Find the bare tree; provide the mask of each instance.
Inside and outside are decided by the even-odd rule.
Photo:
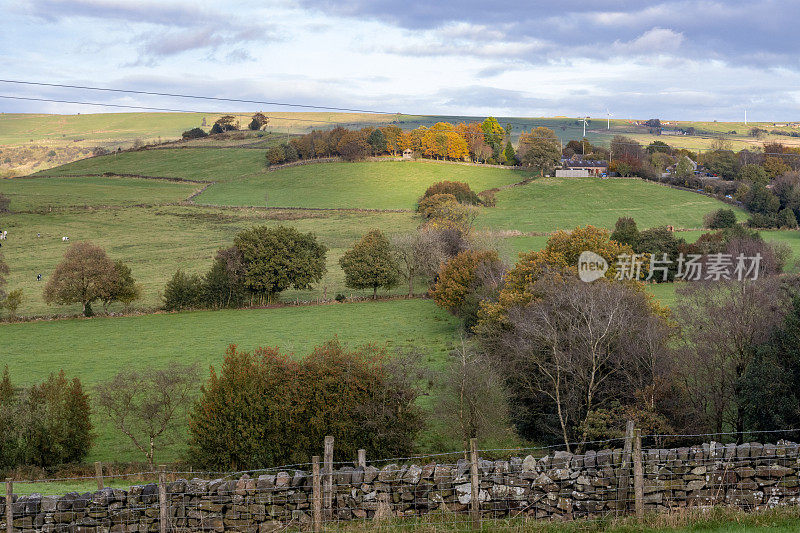
[[[654,356],[666,350],[668,328],[658,325],[660,319],[653,314],[646,297],[642,292],[624,284],[602,280],[590,284],[571,278],[554,277],[541,278],[533,289],[539,298],[527,306],[513,306],[508,313],[508,328],[488,340],[493,354],[501,364],[509,383],[511,393],[529,408],[553,413],[555,424],[551,431],[560,435],[568,450],[573,439],[581,438],[581,448],[587,439],[585,430],[576,436],[576,428],[586,427],[587,419],[593,411],[607,407],[614,401],[631,401],[637,388],[654,383]]]
[[[470,438],[479,438],[484,442],[489,439],[509,436],[511,425],[508,414],[508,399],[502,378],[494,368],[487,356],[462,337],[460,343],[452,353],[449,364],[443,375],[443,391],[437,413],[445,428],[461,441],[464,450],[468,450]]]
[[[675,311],[682,330],[684,343],[681,352],[679,371],[683,385],[686,389],[696,417],[704,420],[707,428],[719,432],[733,427],[740,437],[744,429],[744,407],[742,403],[742,378],[753,357],[755,347],[766,341],[773,330],[781,323],[787,308],[787,299],[776,278],[766,278],[755,281],[745,281],[691,283],[678,291],[681,297]]]
[[[156,450],[167,443],[169,437],[179,423],[185,420],[187,410],[199,385],[199,375],[196,365],[183,365],[172,362],[168,367],[159,369],[149,368],[141,371],[131,370],[122,371],[109,381],[97,386],[96,393],[96,400],[100,410],[106,414],[117,429],[130,438],[136,448],[144,454],[150,468],[154,468],[154,458]]]
[[[414,280],[420,277],[432,278],[438,271],[441,264],[445,262],[447,258],[445,245],[439,231],[426,229],[422,229],[415,232],[396,235],[392,237],[392,254],[400,276],[408,283],[408,296],[412,297],[414,293]]]

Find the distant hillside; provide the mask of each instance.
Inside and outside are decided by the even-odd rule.
[[[128,149],[137,144],[150,144],[180,139],[181,133],[190,128],[201,127],[207,131],[221,113],[109,113],[66,115],[32,114],[0,114],[0,177],[29,174],[90,156],[97,146],[107,150]],[[658,135],[658,130],[645,126],[642,120],[614,119],[609,123],[603,118],[587,119],[586,135],[592,143],[608,146],[614,135],[620,134],[629,136],[644,144],[660,139],[674,146],[695,150],[708,148],[714,138],[722,137],[730,141],[732,148],[758,147],[768,140],[800,146],[800,128],[791,123],[760,123],[664,121],[663,130],[695,130],[693,135]],[[482,116],[429,116],[316,112],[312,113],[269,113],[271,118],[266,130],[277,143],[279,136],[303,133],[316,129],[328,129],[339,125],[350,128],[384,125],[394,121],[406,130],[441,121],[456,123],[484,120]],[[583,123],[576,118],[560,117],[497,117],[501,125],[512,127],[512,141],[516,141],[521,132],[541,125],[553,129],[562,140],[580,139],[583,134]],[[242,146],[260,139],[228,137],[193,141],[189,145]],[[242,127],[246,127],[252,112],[231,112],[238,117]],[[758,137],[749,135],[754,126],[764,132]]]

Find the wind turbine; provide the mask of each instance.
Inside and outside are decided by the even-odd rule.
[[[607,107],[607,121],[608,121],[607,125],[607,129],[610,130],[610,118],[614,115],[612,114],[611,114],[609,109]]]
[[[587,137],[586,136],[586,131],[587,121],[586,119],[590,117],[584,117],[579,119],[580,120],[583,122],[583,138]]]

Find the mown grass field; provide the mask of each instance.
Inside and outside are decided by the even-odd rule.
[[[479,228],[497,230],[515,230],[523,232],[549,232],[561,229],[571,229],[578,225],[592,225],[612,229],[620,216],[633,216],[641,229],[664,225],[672,225],[677,228],[702,228],[703,216],[713,210],[728,206],[720,201],[691,192],[678,190],[637,179],[559,178],[540,178],[526,185],[503,190],[496,195],[497,207],[483,210],[476,221]],[[745,212],[736,209],[741,219],[745,219]]]

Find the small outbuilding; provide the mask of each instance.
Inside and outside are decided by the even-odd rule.
[[[412,159],[413,157],[413,152],[412,150],[407,148],[402,153],[402,158],[405,159]]]

